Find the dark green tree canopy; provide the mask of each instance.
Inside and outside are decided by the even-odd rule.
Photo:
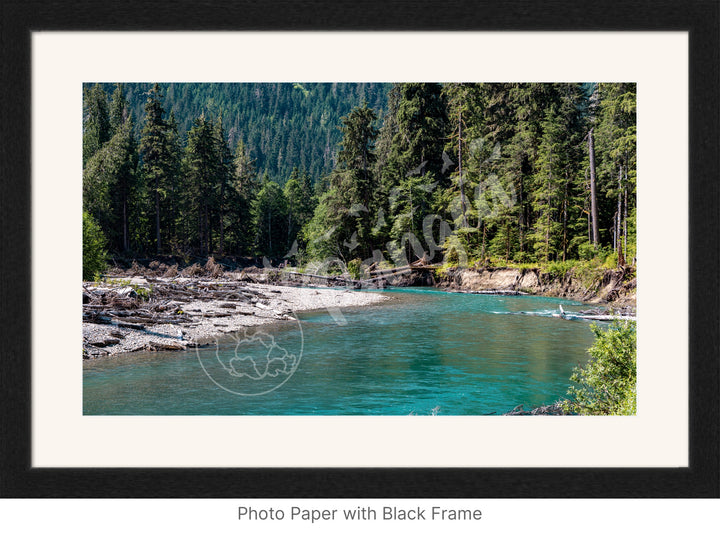
[[[224,255],[266,256],[273,261],[305,261],[330,257],[354,266],[385,261],[397,265],[420,259],[477,265],[561,261],[600,256],[621,265],[635,258],[636,170],[636,88],[634,83],[414,83],[389,84],[144,84],[86,85],[83,89],[84,207],[99,225],[110,251],[123,254]]]

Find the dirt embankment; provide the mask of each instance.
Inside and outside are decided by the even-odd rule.
[[[577,272],[574,268],[563,274],[543,272],[539,268],[525,269],[503,268],[467,269],[458,268],[449,270],[436,281],[436,287],[457,291],[485,291],[489,290],[512,291],[571,299],[593,304],[610,304],[616,307],[634,307],[636,303],[636,273],[634,269],[611,269],[586,273]]]

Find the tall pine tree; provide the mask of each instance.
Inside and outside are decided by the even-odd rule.
[[[159,85],[155,84],[149,93],[145,106],[145,119],[140,142],[140,150],[143,167],[143,174],[151,191],[154,202],[154,231],[156,253],[160,254],[162,250],[161,214],[162,206],[162,201],[166,195],[169,183],[177,178],[172,174],[177,168],[176,156],[173,149],[171,129],[163,117],[164,111],[162,104],[162,93]]]

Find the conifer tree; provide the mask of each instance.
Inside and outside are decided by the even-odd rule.
[[[108,110],[107,96],[102,88],[99,84],[96,84],[89,89],[84,89],[83,108],[83,166],[111,137],[111,128]]]
[[[84,208],[99,225],[108,240],[108,246],[114,251],[128,251],[130,244],[129,213],[131,196],[134,189],[137,165],[137,149],[133,133],[132,119],[128,118],[119,128],[116,134],[97,152],[88,160],[83,173],[83,200]]]
[[[170,131],[168,124],[163,117],[164,113],[160,86],[156,83],[150,91],[145,106],[145,119],[140,144],[144,175],[152,194],[154,202],[154,220],[156,253],[160,254],[162,250],[161,225],[161,200],[166,196],[168,182],[174,178],[172,174],[176,166],[175,157],[171,142]]]
[[[257,193],[258,187],[254,162],[250,157],[241,139],[237,144],[233,161],[233,173],[231,179],[231,185],[229,189],[228,212],[228,230],[230,234],[233,248],[241,254],[250,254],[256,236],[251,213],[251,205]]]
[[[424,218],[432,213],[434,193],[442,178],[443,154],[447,124],[445,101],[439,84],[427,83],[405,83],[399,87],[400,97],[397,114],[398,131],[393,140],[386,172],[393,174],[384,181],[389,188],[389,205],[392,222],[390,237],[395,243],[390,246],[395,250],[390,254],[402,262],[402,258],[409,260],[423,255],[423,251],[418,251],[417,243],[422,235]],[[405,249],[408,239],[414,244],[409,259]]]
[[[252,203],[253,222],[257,233],[257,249],[259,253],[271,259],[282,257],[287,251],[286,247],[287,239],[287,206],[283,191],[277,183],[270,180],[265,173],[258,193]]]
[[[195,246],[201,254],[209,255],[212,250],[212,235],[213,211],[217,197],[218,162],[217,145],[213,124],[202,115],[195,122],[188,135],[185,158],[186,185],[185,189],[186,201],[186,210],[185,217],[189,217],[197,225],[190,235],[195,237]]]
[[[166,140],[168,153],[167,166],[167,184],[163,191],[164,208],[161,212],[161,226],[166,237],[166,245],[171,246],[171,252],[176,253],[183,247],[178,246],[184,238],[180,233],[179,228],[184,220],[183,207],[183,191],[182,160],[183,149],[178,130],[178,124],[173,110],[171,110],[167,119]]]
[[[233,171],[233,157],[227,142],[221,119],[220,117],[215,124],[214,131],[216,168],[216,172],[217,216],[219,229],[218,250],[220,255],[225,255],[225,234],[227,211],[229,186],[232,179]]]
[[[298,169],[294,168],[292,173],[283,190],[287,206],[287,228],[288,232],[287,245],[289,249],[293,250],[293,245],[303,227],[309,222],[313,215],[314,208],[313,189],[311,180],[307,173],[300,174]]]
[[[343,229],[343,238],[351,243],[357,243],[362,247],[352,254],[361,255],[369,254],[371,247],[371,214],[374,210],[373,199],[376,183],[373,166],[375,160],[374,145],[378,132],[375,126],[376,117],[375,112],[364,103],[361,107],[356,108],[348,115],[342,119],[342,127],[343,137],[338,155],[338,165],[333,175],[334,186],[338,194],[337,199],[340,203],[344,202],[345,206],[336,207],[346,215],[345,221],[339,222]]]
[[[111,130],[114,134],[121,125],[127,120],[129,113],[127,102],[123,88],[123,84],[118,83],[111,97],[109,116],[109,122]]]

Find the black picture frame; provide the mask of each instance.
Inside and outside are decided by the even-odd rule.
[[[2,120],[1,197],[2,237],[0,241],[1,276],[0,447],[0,497],[257,497],[518,497],[720,497],[720,441],[719,292],[716,277],[720,248],[718,233],[719,170],[718,165],[718,74],[720,4],[712,0],[642,0],[637,2],[557,0],[543,2],[389,1],[371,3],[324,0],[215,1],[181,0],[127,0],[121,3],[89,1],[61,2],[22,0],[2,3]],[[608,469],[592,468],[518,469],[514,468],[240,469],[122,469],[32,468],[31,463],[31,254],[31,33],[37,31],[241,31],[245,30],[400,31],[689,31],[690,101],[689,171],[690,231],[690,326],[689,358],[690,370],[689,467]]]

